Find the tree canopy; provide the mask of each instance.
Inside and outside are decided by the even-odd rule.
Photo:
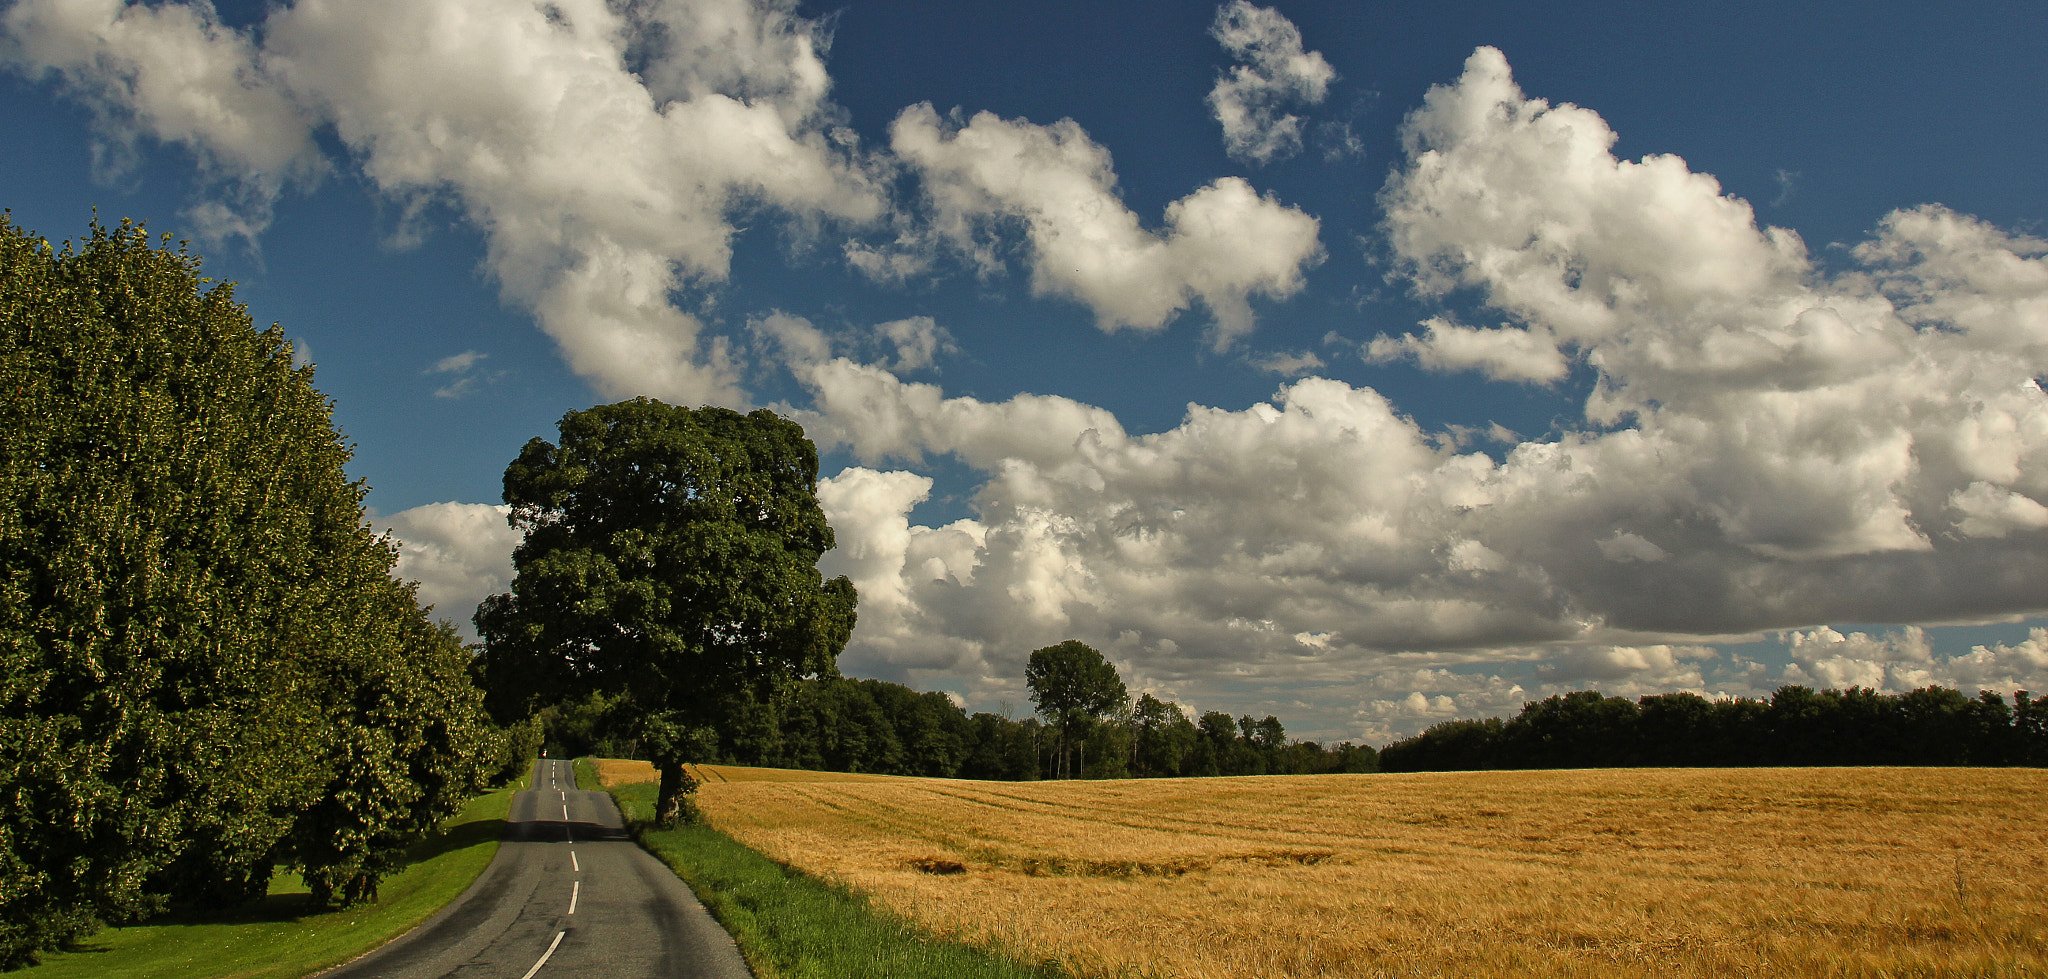
[[[1128,704],[1127,690],[1117,670],[1097,650],[1077,640],[1070,640],[1036,650],[1028,657],[1025,678],[1034,707],[1060,730],[1062,749],[1061,770],[1065,774],[1064,749],[1077,729]]]
[[[815,565],[835,540],[816,497],[817,454],[799,425],[763,409],[745,415],[717,407],[691,409],[640,398],[568,413],[559,423],[559,444],[533,438],[504,472],[504,499],[524,539],[515,551],[512,591],[486,599],[476,613],[494,711],[506,718],[526,715],[545,703],[593,692],[626,697],[640,741],[662,772],[659,818],[674,819],[686,788],[682,764],[715,747],[718,728],[740,722],[759,704],[772,703],[791,679],[835,674],[834,663],[854,627],[856,594],[847,578],[825,581]]]
[[[178,900],[227,904],[263,895],[276,866],[300,868],[323,903],[367,898],[401,851],[477,789],[494,746],[459,643],[426,620],[409,587],[391,579],[395,547],[363,525],[363,487],[343,473],[349,452],[332,426],[328,406],[277,327],[258,331],[228,285],[207,286],[196,255],[153,245],[141,227],[94,228],[82,245],[57,250],[0,215],[0,502],[0,965],[18,964],[107,923],[131,920]]]

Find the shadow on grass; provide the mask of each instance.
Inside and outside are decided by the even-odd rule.
[[[485,819],[464,823],[414,844],[408,851],[398,870],[448,853],[491,841],[508,839],[510,825],[505,819]]]
[[[352,908],[324,907],[316,904],[308,892],[269,893],[260,900],[244,905],[222,908],[174,905],[162,913],[133,923],[153,927],[176,927],[233,924],[266,924],[293,923]],[[387,879],[413,866],[447,854],[484,843],[514,838],[513,825],[504,819],[477,819],[457,825],[427,838],[408,848],[400,862],[385,875]],[[87,953],[110,951],[111,945],[89,939],[77,946],[62,948],[64,952]]]

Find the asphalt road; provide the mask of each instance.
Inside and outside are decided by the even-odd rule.
[[[542,979],[552,976],[606,979],[743,979],[751,976],[731,939],[672,871],[627,838],[619,813],[607,793],[576,789],[573,765],[566,761],[537,761],[532,788],[513,797],[506,838],[491,864],[464,894],[414,930],[362,958],[321,975],[321,979]]]

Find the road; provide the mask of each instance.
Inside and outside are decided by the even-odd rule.
[[[671,870],[628,839],[616,807],[605,792],[577,790],[572,762],[543,759],[536,764],[532,788],[514,795],[506,837],[492,863],[462,896],[412,931],[360,959],[320,975],[324,979],[544,979],[553,976],[593,979],[747,979],[751,976],[732,941]]]

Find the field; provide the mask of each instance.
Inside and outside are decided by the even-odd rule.
[[[1081,976],[1269,977],[1314,976],[2048,976],[2048,772],[2022,769],[1809,769],[1526,772],[1021,783],[849,776],[707,766],[699,801],[716,826],[782,862],[856,888],[931,929],[1037,960],[1056,959]],[[611,771],[612,778],[652,777],[643,767]]]

